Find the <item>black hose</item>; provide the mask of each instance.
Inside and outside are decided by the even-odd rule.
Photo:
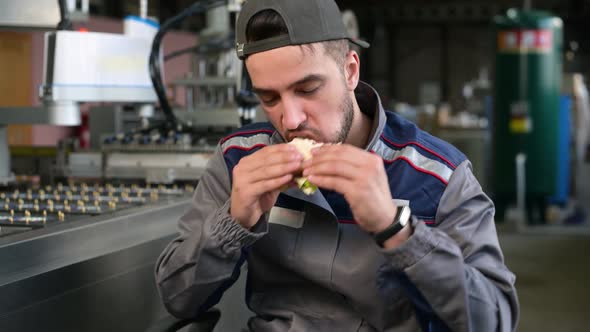
[[[60,13],[60,21],[57,26],[57,30],[72,30],[73,28],[72,22],[70,21],[67,7],[66,0],[58,0]]]
[[[184,10],[179,14],[175,16],[163,23],[158,32],[154,38],[149,59],[149,64],[150,76],[160,104],[166,118],[167,124],[170,127],[174,128],[178,127],[178,120],[174,114],[166,96],[166,91],[162,80],[160,64],[159,60],[160,46],[166,32],[188,17],[198,13],[204,12],[212,8],[226,4],[226,0],[203,0],[195,3]]]
[[[194,46],[182,49],[169,53],[164,56],[164,62],[171,60],[179,56],[189,53],[200,55],[215,53],[225,50],[229,50],[234,48],[235,38],[233,35],[227,37],[222,39],[216,39],[208,41],[206,44],[201,44]]]

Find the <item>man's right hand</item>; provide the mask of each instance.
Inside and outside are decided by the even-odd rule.
[[[300,170],[303,157],[294,146],[286,144],[278,144],[265,147],[254,153],[241,159],[233,170],[233,184],[232,188],[230,214],[235,219],[245,228],[249,229],[257,223],[262,214],[269,211],[274,205],[282,188],[290,183],[293,179],[293,174]]]

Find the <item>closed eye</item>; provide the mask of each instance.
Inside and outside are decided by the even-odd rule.
[[[308,84],[295,90],[296,94],[307,96],[312,95],[316,93],[320,90],[323,85],[324,84],[320,83],[314,82],[314,84]]]
[[[300,89],[295,92],[301,95],[311,95],[315,93],[319,90],[319,87],[315,87],[317,88],[307,89]]]
[[[266,106],[273,106],[279,99],[277,96],[260,94],[262,95],[258,95],[259,98],[262,103]]]

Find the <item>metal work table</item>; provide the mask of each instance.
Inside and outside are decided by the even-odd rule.
[[[0,331],[142,331],[158,318],[164,315],[164,310],[158,297],[153,276],[154,263],[159,254],[176,234],[176,222],[190,204],[190,197],[166,198],[154,203],[79,220],[0,237]]]

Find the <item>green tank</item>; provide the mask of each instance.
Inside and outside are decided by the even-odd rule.
[[[496,52],[494,109],[493,120],[493,190],[500,217],[506,205],[516,201],[516,179],[515,156],[520,153],[526,154],[526,200],[528,206],[539,205],[543,208],[547,197],[555,192],[555,179],[557,175],[558,141],[559,96],[561,87],[562,62],[563,26],[561,19],[543,11],[509,9],[506,14],[494,17],[494,25]],[[542,211],[539,219],[544,220]]]

